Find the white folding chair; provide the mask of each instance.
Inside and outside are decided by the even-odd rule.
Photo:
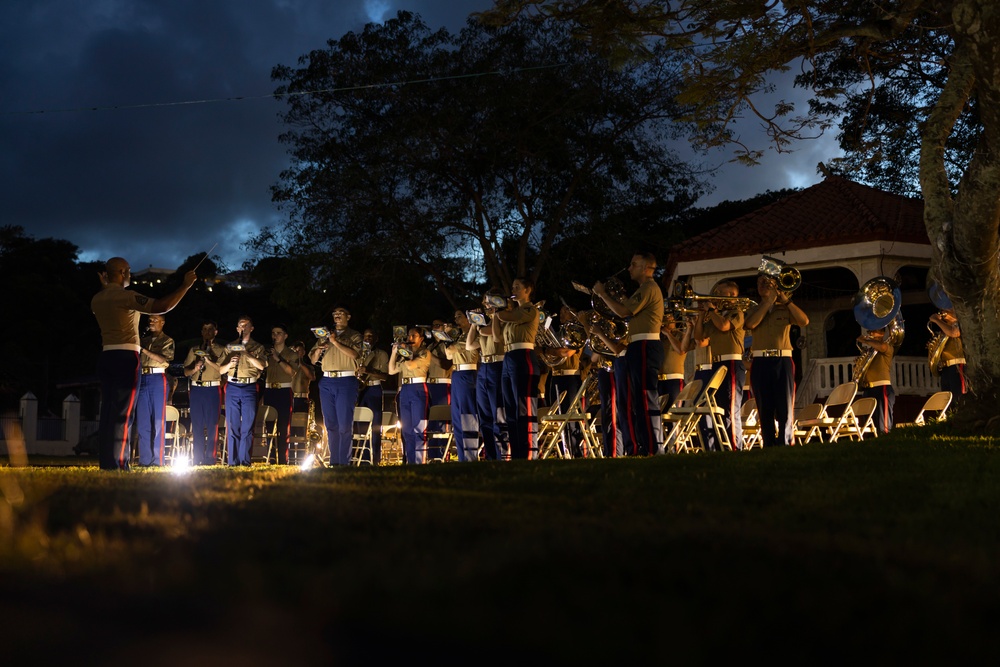
[[[353,423],[354,421],[354,428],[351,457],[351,464],[357,466],[372,460],[372,437],[373,429],[372,425],[374,414],[370,408],[357,405],[354,409]]]

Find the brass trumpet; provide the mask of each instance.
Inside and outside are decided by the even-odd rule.
[[[675,284],[674,289],[674,297],[673,301],[680,302],[684,308],[688,308],[693,304],[699,302],[713,302],[717,304],[723,304],[730,307],[744,312],[755,308],[759,303],[747,297],[718,296],[695,294],[689,282],[681,281]]]

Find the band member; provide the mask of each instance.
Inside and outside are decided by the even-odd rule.
[[[405,462],[409,464],[424,464],[428,459],[427,419],[431,404],[429,386],[426,381],[430,363],[429,354],[424,344],[424,334],[416,327],[408,329],[407,344],[411,353],[407,360],[399,356],[400,342],[394,342],[389,356],[388,371],[390,375],[400,374],[400,388],[397,398],[397,411],[403,443]]]
[[[308,413],[310,409],[310,397],[311,383],[316,380],[316,374],[315,367],[307,356],[305,343],[300,340],[292,344],[291,348],[298,358],[298,371],[292,378],[293,402],[293,413],[298,412]]]
[[[660,332],[664,355],[658,378],[658,395],[662,401],[663,411],[667,411],[684,387],[684,367],[687,353],[694,346],[690,336],[684,336],[692,327],[690,322],[677,320],[672,312],[665,312]]]
[[[621,457],[635,450],[633,437],[634,431],[628,427],[629,406],[627,402],[629,378],[626,357],[628,341],[617,341],[610,338],[596,325],[591,325],[589,332],[591,340],[600,339],[607,355],[593,355],[607,361],[607,385],[603,390],[599,383],[602,400],[602,425],[605,430],[605,457]],[[611,424],[613,432],[609,434],[606,424]],[[609,444],[613,444],[613,448],[607,449]],[[610,402],[605,405],[605,398]],[[608,435],[612,436],[609,443]]]
[[[136,426],[138,438],[138,462],[139,466],[163,465],[165,445],[165,413],[168,402],[169,387],[166,371],[175,354],[174,340],[163,332],[165,320],[162,315],[153,314],[149,316],[147,335],[140,340],[141,372],[137,395],[136,416]]]
[[[739,289],[735,282],[723,279],[713,287],[712,296],[725,297],[717,303],[713,301],[703,302],[702,310],[695,319],[693,335],[696,341],[711,348],[713,373],[721,366],[727,367],[727,374],[716,394],[717,404],[725,411],[723,420],[733,448],[739,450],[742,446],[742,423],[740,418],[746,370],[743,360],[744,313],[725,299],[739,297]],[[703,436],[709,444],[709,449],[718,449],[722,446],[715,442],[713,429],[703,429]]]
[[[225,398],[226,431],[228,450],[228,466],[251,466],[253,430],[257,411],[257,382],[266,369],[268,353],[264,346],[250,337],[254,328],[250,316],[241,316],[237,324],[238,338],[226,347],[227,362],[220,366],[220,374],[227,377]]]
[[[193,465],[213,465],[218,459],[218,437],[223,391],[219,365],[225,358],[225,348],[214,341],[218,331],[215,321],[205,321],[201,328],[202,341],[197,345],[189,349],[184,364],[184,373],[190,379],[189,398],[193,453]]]
[[[195,271],[188,271],[181,286],[168,296],[154,299],[124,289],[130,285],[131,272],[128,262],[119,256],[109,259],[99,277],[103,288],[92,298],[91,307],[100,327],[103,347],[98,363],[98,370],[101,386],[101,407],[98,433],[99,467],[103,470],[129,471],[130,450],[128,438],[133,418],[140,373],[140,347],[139,326],[140,314],[163,314],[173,309],[180,301],[197,279]]]
[[[603,457],[611,458],[624,449],[623,430],[621,422],[617,417],[615,384],[613,370],[612,357],[595,352],[591,349],[591,361],[588,372],[596,373],[600,403],[600,415],[602,435]]]
[[[299,357],[286,343],[288,337],[287,328],[280,324],[272,327],[271,335],[273,344],[268,354],[265,385],[263,392],[263,404],[274,408],[277,415],[277,436],[275,442],[277,464],[285,466],[288,462],[288,454],[291,419],[293,408],[293,380],[299,369]],[[270,452],[268,452],[268,463],[272,463]]]
[[[564,414],[573,408],[573,401],[582,386],[581,363],[580,350],[562,346],[545,350],[545,355],[553,355],[562,359],[561,363],[549,370],[551,390],[547,395],[553,400],[561,394],[564,394],[558,410]],[[563,430],[562,438],[563,455],[567,457],[579,457],[583,455],[581,445],[583,438],[580,425],[572,422]],[[576,313],[565,304],[560,308],[559,319],[560,323],[577,322]]]
[[[657,453],[662,444],[662,425],[657,393],[658,373],[663,360],[663,348],[660,342],[660,331],[663,314],[663,295],[653,276],[656,268],[656,258],[650,253],[636,253],[632,258],[628,269],[630,278],[640,285],[631,297],[620,303],[610,296],[601,282],[595,283],[593,290],[615,314],[623,318],[629,318],[629,342],[625,357],[628,376],[627,392],[628,426],[633,446],[626,452],[631,455],[652,455]]]
[[[941,390],[952,392],[953,397],[958,397],[967,392],[964,351],[961,339],[961,330],[959,322],[955,315],[954,309],[945,309],[929,317],[930,322],[937,325],[946,338],[943,351],[940,357],[941,366],[940,375]]]
[[[870,397],[876,399],[876,409],[872,415],[873,423],[877,435],[889,432],[893,425],[893,417],[895,394],[891,381],[892,359],[895,351],[893,346],[886,340],[886,328],[863,332],[857,339],[858,345],[876,351],[860,382],[859,397]]]
[[[794,434],[795,373],[790,336],[791,326],[806,327],[809,321],[805,313],[791,301],[791,293],[778,290],[775,279],[763,273],[757,276],[757,289],[761,299],[758,306],[746,314],[745,329],[752,332],[751,353],[753,361],[750,379],[759,417],[760,432],[763,446],[791,445]]]
[[[447,335],[445,323],[442,319],[434,319],[425,344],[430,355],[430,365],[427,378],[431,399],[431,405],[449,405],[451,401],[451,376],[453,363],[447,358],[445,351],[446,341],[438,337],[442,334]],[[433,433],[444,433],[447,422],[436,420],[428,422],[427,431]],[[442,458],[444,453],[437,444],[432,443],[432,452],[428,455],[432,458]]]
[[[533,348],[539,324],[538,310],[531,301],[534,284],[529,278],[517,278],[512,283],[512,297],[516,305],[508,310],[498,310],[492,320],[494,337],[503,339],[505,350],[501,382],[504,410],[510,441],[511,459],[536,459],[538,452],[537,432],[538,426],[538,381],[541,367]]]
[[[471,325],[466,340],[467,349],[480,351],[480,360],[477,376],[476,392],[477,412],[486,458],[490,460],[510,460],[509,444],[503,412],[502,391],[501,387],[504,352],[502,337],[493,337],[492,323],[487,325]],[[495,316],[495,308],[487,304],[483,309],[489,317]],[[499,293],[487,293],[486,297],[499,296]]]
[[[480,354],[478,349],[468,349],[466,342],[472,327],[464,311],[456,310],[454,317],[462,335],[458,339],[444,346],[447,359],[452,362],[451,387],[451,413],[452,429],[457,447],[459,461],[477,461],[479,457],[480,442],[476,392],[478,369]]]
[[[335,329],[328,338],[319,339],[310,352],[310,362],[320,365],[322,374],[319,380],[320,403],[329,445],[330,465],[350,465],[353,442],[353,417],[358,395],[357,360],[363,345],[361,333],[349,328],[350,313],[346,307],[335,307],[332,312]]]
[[[357,361],[358,365],[356,372],[360,389],[357,406],[370,408],[373,412],[371,458],[363,462],[376,465],[381,461],[381,442],[383,402],[383,381],[388,380],[388,353],[376,347],[377,337],[373,329],[364,329],[362,337],[362,351]]]

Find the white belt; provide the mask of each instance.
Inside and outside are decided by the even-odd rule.
[[[405,385],[406,384],[413,384],[426,383],[426,377],[406,377],[401,379],[401,383]]]
[[[534,343],[514,343],[508,346],[508,351],[520,350],[525,349],[530,350],[534,349]]]
[[[257,378],[249,378],[237,379],[229,379],[228,382],[229,384],[242,385],[246,385],[253,384],[257,382]]]
[[[717,355],[713,356],[713,362],[717,363],[723,361],[738,360],[742,360],[742,355],[738,354],[725,354],[721,355]]]
[[[323,377],[333,378],[342,377],[351,377],[355,376],[355,371],[323,371]]]
[[[295,392],[297,393],[293,393],[293,398],[308,398],[309,394],[306,392]]]
[[[579,368],[575,370],[553,370],[549,373],[554,376],[576,376],[580,375]]]
[[[630,333],[629,336],[631,342],[649,340],[659,340],[660,336],[660,333],[638,334],[634,334]]]
[[[143,367],[141,370],[142,374],[161,374],[165,372],[164,368]]]
[[[701,364],[697,366],[697,370],[711,370],[713,369],[713,365],[711,364]]]
[[[366,382],[366,386],[377,386],[381,385],[381,380],[370,380]]]
[[[266,388],[292,388],[292,382],[283,383],[277,382],[269,382],[266,384]]]
[[[427,383],[436,384],[451,384],[451,378],[428,378],[426,381]]]
[[[491,363],[502,362],[504,358],[504,354],[496,354],[494,355],[486,355],[481,358],[481,362],[486,364]]]
[[[954,358],[956,359],[947,360],[944,364],[945,367],[948,367],[961,364],[965,364],[966,362],[965,358]]]
[[[877,381],[867,383],[868,388],[869,387],[886,386],[891,384],[891,380],[883,380]]]
[[[769,349],[765,350],[753,350],[751,355],[755,358],[760,357],[791,357],[793,352],[789,349]]]
[[[477,370],[478,366],[477,364],[458,364],[455,368],[456,371],[464,371]]]
[[[684,374],[673,373],[673,374],[658,374],[658,380],[661,381],[680,379],[684,379]]]
[[[103,346],[103,351],[123,350],[127,351],[140,352],[140,346],[136,344],[113,344]]]
[[[191,384],[196,387],[214,387],[218,386],[222,383],[218,381],[212,381],[198,382],[196,381]]]

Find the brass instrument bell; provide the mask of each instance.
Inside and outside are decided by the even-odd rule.
[[[801,273],[795,268],[778,259],[765,255],[762,258],[758,271],[758,275],[765,275],[773,279],[779,291],[788,293],[797,289],[801,284]]]

